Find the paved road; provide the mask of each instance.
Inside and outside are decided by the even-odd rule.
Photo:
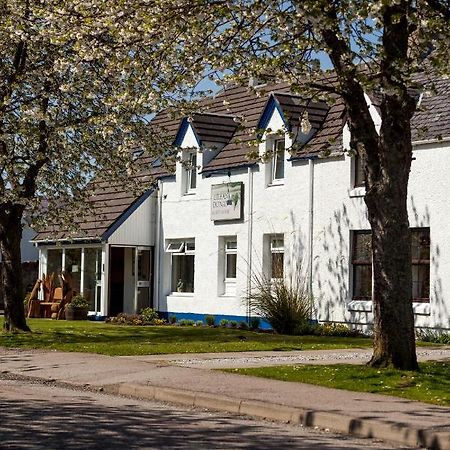
[[[48,450],[59,449],[69,450],[74,449],[157,449],[161,448],[180,449],[293,449],[304,450],[313,448],[317,450],[366,449],[397,449],[401,448],[370,440],[352,438],[320,431],[245,419],[230,415],[170,406],[158,403],[140,401],[83,391],[70,390],[54,386],[17,380],[0,379],[0,449],[44,449]]]

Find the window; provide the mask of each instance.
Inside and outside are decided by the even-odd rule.
[[[412,297],[415,302],[429,302],[430,270],[430,242],[429,229],[418,229],[416,230],[412,230],[411,237],[412,269]]]
[[[196,189],[197,177],[197,153],[189,153],[185,164],[186,164],[185,170],[186,172],[186,187],[185,192],[188,193],[193,191]]]
[[[354,187],[364,187],[365,185],[365,176],[364,169],[361,157],[360,157],[357,153],[354,158]]]
[[[278,140],[274,141],[273,149],[273,153],[271,165],[271,183],[284,179],[284,172],[285,150],[285,143],[284,139],[282,140]]]
[[[352,256],[353,274],[353,298],[356,300],[371,300],[372,296],[372,261],[371,238],[370,232],[358,231],[353,234],[353,252]]]
[[[430,238],[429,229],[411,229],[412,276],[412,284],[411,297],[414,302],[429,302],[430,272]],[[353,249],[352,254],[353,276],[353,298],[356,300],[371,300],[372,296],[372,261],[371,234],[367,231],[356,231],[353,236]]]
[[[270,273],[272,279],[283,278],[284,270],[284,236],[272,236],[270,240]]]
[[[195,241],[172,241],[167,244],[166,251],[172,254],[171,263],[172,261],[172,267],[171,288],[172,292],[180,292],[190,293],[194,292],[194,268],[195,246]]]
[[[237,261],[237,240],[234,238],[225,240],[225,280],[236,281]]]

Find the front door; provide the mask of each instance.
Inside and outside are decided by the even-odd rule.
[[[110,247],[110,266],[109,273],[110,271],[109,286],[109,316],[115,316],[124,310],[124,247]]]

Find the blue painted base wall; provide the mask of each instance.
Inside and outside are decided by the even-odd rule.
[[[205,324],[205,316],[212,314],[185,313],[177,312],[158,311],[159,316],[164,319],[169,320],[169,316],[176,316],[177,320],[178,321],[183,319],[197,321],[203,321]],[[224,315],[214,314],[215,320],[215,325],[219,325],[221,320],[225,319],[229,321],[244,322],[248,323],[247,317],[245,316]],[[260,329],[271,329],[270,324],[262,319],[260,319]]]

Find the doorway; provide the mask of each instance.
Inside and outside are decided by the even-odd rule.
[[[109,279],[109,306],[108,310],[110,316],[116,316],[124,310],[124,247],[110,247],[110,259],[109,270],[110,274]]]

